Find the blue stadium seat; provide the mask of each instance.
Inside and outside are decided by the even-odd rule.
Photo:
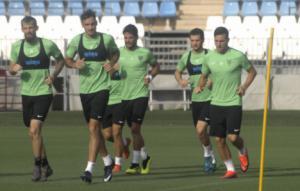
[[[176,17],[176,5],[174,1],[170,1],[171,0],[167,1],[162,1],[160,5],[159,12],[159,16],[162,17]]]
[[[0,1],[0,15],[6,15],[5,5],[3,1]]]
[[[143,2],[142,9],[142,16],[146,18],[153,18],[158,17],[159,11],[157,2],[153,1],[146,1],[146,0]]]
[[[140,10],[138,2],[138,0],[131,0],[129,1],[125,1],[124,3],[124,7],[123,9],[124,15],[129,16],[133,16],[137,17],[140,16]]]
[[[114,16],[120,16],[121,14],[121,9],[120,2],[117,0],[107,0],[105,1],[105,5],[104,9],[105,15]]]
[[[292,0],[288,1],[281,0],[281,3],[279,9],[279,14],[280,16],[291,15],[296,15],[297,11],[297,9],[296,2]]]
[[[55,16],[60,16],[64,15],[64,6],[62,1],[56,0],[52,0],[47,3],[49,3],[48,6],[48,15]]]
[[[81,15],[83,11],[83,5],[81,0],[71,0],[73,1],[69,1],[68,6],[68,13],[70,13],[72,15]]]
[[[8,8],[8,14],[11,15],[24,15],[25,13],[25,8],[23,2],[24,1],[9,1]]]
[[[239,5],[238,1],[228,1],[224,3],[223,15],[226,16],[237,16],[239,14],[240,8],[239,10]]]
[[[86,5],[86,9],[90,9],[94,11],[95,11],[96,15],[98,16],[102,16],[102,6],[100,1],[98,0],[88,0]]]
[[[245,1],[247,2],[243,2],[242,6],[241,13],[243,16],[253,16],[257,15],[258,11],[258,7],[257,2],[251,1]]]
[[[40,1],[31,1],[29,6],[30,8],[30,14],[33,15],[45,15],[45,5],[43,1],[42,2]]]
[[[277,6],[275,1],[263,1],[261,5],[260,14],[262,16],[273,16],[277,14]]]

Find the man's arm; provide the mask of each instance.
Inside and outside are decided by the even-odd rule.
[[[157,63],[151,66],[151,70],[149,74],[145,76],[144,81],[144,82],[147,86],[151,81],[159,72],[159,64]]]
[[[60,58],[56,60],[55,65],[55,67],[53,73],[48,76],[45,81],[48,85],[53,84],[54,81],[57,77],[63,68],[65,64],[65,61],[63,57],[61,56]]]
[[[253,81],[257,73],[254,67],[252,65],[247,71],[248,74],[247,75],[246,79],[244,83],[238,87],[237,93],[241,96],[245,95],[246,91]]]
[[[201,93],[205,87],[207,82],[207,74],[202,73],[198,83],[198,87],[197,85],[194,89],[194,93]]]
[[[9,73],[12,75],[16,75],[18,72],[18,71],[22,70],[22,66],[21,65],[16,63],[12,61],[10,61],[9,69]]]
[[[183,88],[185,88],[188,84],[189,83],[188,80],[184,79],[182,79],[182,71],[181,71],[177,69],[176,68],[175,74],[175,78],[179,85]]]

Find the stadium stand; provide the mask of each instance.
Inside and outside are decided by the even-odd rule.
[[[239,2],[237,1],[225,1],[224,4],[223,15],[226,16],[236,16],[240,13]]]
[[[11,15],[25,15],[25,8],[22,0],[20,1],[16,1],[12,0],[8,2],[8,14]]]
[[[243,16],[254,16],[258,14],[258,5],[256,1],[245,1],[242,3],[241,14]]]
[[[154,18],[158,17],[159,13],[159,8],[157,2],[153,1],[146,1],[146,0],[143,2],[142,9],[142,16],[146,18]]]
[[[83,7],[82,0],[70,0],[72,1],[68,1],[68,14],[71,15],[81,15],[84,9]]]
[[[65,14],[64,5],[62,0],[51,0],[49,1],[48,2],[48,16],[64,16]]]
[[[105,5],[104,9],[105,15],[118,16],[122,15],[121,14],[121,9],[120,2],[117,0],[107,0],[105,1]]]
[[[165,0],[167,1],[162,1],[159,8],[159,16],[162,17],[166,17],[168,18],[172,17],[176,17],[176,5],[174,1],[170,0]]]
[[[101,1],[95,0],[88,0],[86,4],[86,9],[90,9],[94,11],[95,11],[97,16],[102,16],[103,11],[102,10],[102,6],[100,2]]]
[[[46,10],[45,3],[42,1],[31,1],[29,5],[30,9],[30,14],[33,15],[42,15],[44,16],[46,12]]]
[[[132,16],[139,17],[141,14],[139,5],[139,1],[137,0],[128,0],[130,1],[125,1],[124,3],[124,7],[123,9],[124,15],[128,16]]]
[[[261,5],[260,14],[262,16],[275,16],[277,13],[277,5],[275,1],[263,1]]]

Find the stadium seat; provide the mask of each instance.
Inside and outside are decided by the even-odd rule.
[[[65,17],[64,24],[65,35],[64,35],[67,40],[73,39],[72,38],[76,35],[84,31],[81,25],[80,17],[78,16],[73,15],[69,15]]]
[[[48,15],[53,16],[63,16],[64,14],[64,6],[62,1],[56,1],[53,0],[48,2],[49,3],[48,6]]]
[[[144,25],[141,23],[136,23],[136,26],[138,30],[138,36],[141,38],[143,38],[145,34],[145,32]]]
[[[257,15],[258,11],[258,7],[257,2],[250,1],[246,1],[244,2],[243,2],[241,10],[241,15],[244,16],[253,16]]]
[[[123,29],[126,25],[131,24],[135,25],[136,24],[136,20],[135,17],[131,16],[121,16],[119,20],[119,24],[122,29]]]
[[[83,11],[83,7],[82,0],[71,0],[73,1],[69,1],[68,6],[68,13],[72,15],[81,15]]]
[[[260,14],[262,16],[273,16],[277,14],[277,6],[275,1],[263,1],[261,5]]]
[[[120,16],[121,14],[121,9],[120,2],[117,0],[107,0],[105,1],[105,5],[104,9],[105,15],[110,16]]]
[[[227,1],[224,3],[223,14],[225,16],[237,16],[239,13],[240,12],[239,5],[238,1]]]
[[[296,2],[291,0],[292,1],[284,1],[282,0],[280,4],[279,10],[279,14],[280,16],[291,15],[296,15],[297,9]]]
[[[95,12],[97,16],[102,16],[102,7],[101,2],[98,1],[100,0],[89,0],[88,2],[87,0],[86,9],[90,9],[94,11],[95,11]]]
[[[45,15],[45,4],[44,2],[36,1],[31,1],[29,6],[30,8],[30,14],[33,15]]]
[[[2,1],[0,1],[0,15],[6,15],[6,11],[4,2]]]
[[[14,40],[23,38],[24,35],[23,34],[21,30],[21,21],[23,18],[23,16],[17,15],[13,15],[11,16],[10,16],[8,24],[8,32],[9,30],[7,37],[8,39],[12,39]]]
[[[174,1],[162,1],[159,8],[159,16],[161,17],[165,17],[169,18],[172,17],[176,17],[176,5]]]
[[[226,27],[230,30],[234,29],[235,28],[240,28],[242,24],[241,19],[241,17],[239,16],[227,16],[225,19],[224,23]]]
[[[9,1],[8,8],[8,14],[11,15],[24,15],[25,13],[25,8],[23,2],[24,1]]]
[[[153,18],[158,17],[159,13],[158,5],[157,2],[153,1],[144,1],[142,7],[142,16],[146,18]]]
[[[133,16],[137,17],[140,16],[141,13],[140,12],[139,3],[138,5],[138,0],[131,0],[129,1],[125,1],[124,3],[124,7],[123,9],[124,15],[129,16]]]
[[[222,26],[224,26],[223,21],[223,17],[221,16],[208,16],[206,23],[206,29],[209,30],[213,30],[217,27]]]
[[[290,28],[288,27],[292,28],[295,27],[296,23],[297,25],[296,18],[295,16],[281,16],[280,18],[279,25],[282,27],[286,27]]]

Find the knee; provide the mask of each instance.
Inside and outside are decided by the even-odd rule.
[[[31,138],[38,137],[40,134],[40,130],[37,128],[30,128],[28,132],[28,133]]]
[[[225,145],[226,141],[225,138],[220,137],[216,137],[215,139],[217,144],[220,145]]]
[[[102,133],[105,140],[111,141],[110,140],[112,139],[112,135],[111,132],[105,131],[102,132]]]
[[[231,143],[235,143],[237,141],[238,137],[237,135],[228,135],[227,138]]]

